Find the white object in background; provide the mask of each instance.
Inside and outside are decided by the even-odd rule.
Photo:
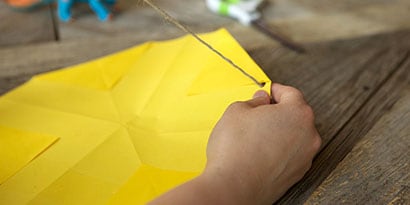
[[[241,23],[245,25],[250,25],[252,21],[259,19],[261,15],[257,10],[258,6],[264,1],[262,0],[206,0],[208,8],[212,11],[219,14],[232,17],[233,18],[237,20]]]

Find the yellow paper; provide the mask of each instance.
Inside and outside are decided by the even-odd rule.
[[[57,137],[47,136],[37,134],[0,126],[0,185],[42,152],[49,146],[58,139]]]
[[[161,42],[151,42],[99,59],[57,71],[37,76],[22,86],[0,98],[0,123],[6,127],[14,127],[61,138],[56,143],[0,186],[0,204],[102,204],[111,203],[125,204],[129,203],[142,204],[164,192],[198,175],[204,167],[206,160],[206,145],[211,130],[228,105],[235,101],[249,99],[259,87],[189,35],[178,39]],[[269,91],[270,81],[260,69],[225,29],[202,35],[204,39],[230,58],[261,82],[266,83],[264,90]]]

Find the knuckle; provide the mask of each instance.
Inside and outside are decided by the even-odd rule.
[[[320,136],[318,135],[316,135],[313,140],[312,145],[313,151],[315,154],[319,151],[322,144],[322,140]]]
[[[228,112],[231,111],[236,111],[240,109],[244,106],[245,103],[240,101],[235,101],[237,102],[234,102],[228,106],[227,110]]]
[[[312,107],[306,104],[306,105],[303,106],[303,113],[306,118],[310,120],[314,121],[314,112]]]
[[[287,86],[286,89],[287,92],[292,95],[299,97],[303,97],[303,95],[301,91],[293,87],[289,86]]]
[[[304,104],[295,105],[296,107],[297,112],[298,112],[301,119],[305,119],[308,122],[314,122],[315,118],[314,112],[312,107],[307,104],[303,103]]]

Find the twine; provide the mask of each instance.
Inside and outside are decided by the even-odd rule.
[[[259,83],[256,79],[245,71],[241,67],[236,64],[230,59],[217,50],[215,48],[205,41],[186,26],[182,24],[177,20],[171,16],[165,11],[150,0],[144,0],[145,4],[146,3],[159,13],[165,20],[173,24],[178,27],[178,28],[191,35],[202,44],[220,57],[225,61],[241,72],[241,73],[247,77],[260,87],[263,87],[264,85],[263,83]]]

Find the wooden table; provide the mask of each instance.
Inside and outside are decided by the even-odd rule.
[[[208,31],[219,26],[226,26],[240,41],[256,61],[273,81],[291,85],[301,89],[316,112],[316,124],[323,140],[321,150],[315,159],[312,168],[301,181],[288,191],[277,204],[410,204],[410,39],[410,30],[394,31],[368,36],[341,38],[329,38],[338,40],[319,42],[296,37],[301,34],[291,36],[304,44],[308,52],[304,54],[298,54],[284,48],[250,28],[243,27],[221,17],[206,14],[212,23],[207,23],[202,26],[193,20],[186,23],[196,25],[195,30]],[[79,63],[132,46],[152,38],[158,39],[171,38],[182,34],[168,25],[146,29],[139,34],[132,32],[139,29],[136,25],[127,32],[119,31],[115,21],[105,25],[88,17],[76,24],[57,26],[52,10],[48,7],[30,14],[13,13],[0,4],[0,17],[9,21],[1,21],[0,47],[0,93],[4,93],[26,81],[33,75]],[[146,10],[141,10],[139,15],[157,23],[162,20]],[[100,31],[104,31],[102,35],[95,35]],[[140,27],[146,26],[142,20]],[[127,10],[123,15],[127,18]]]

